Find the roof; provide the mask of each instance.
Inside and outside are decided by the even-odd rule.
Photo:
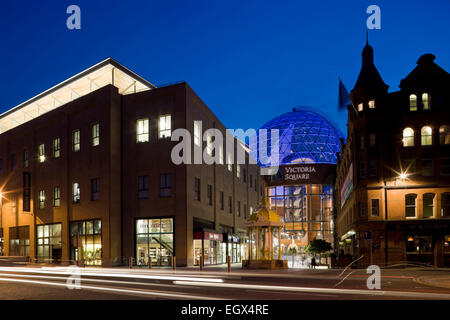
[[[156,86],[139,76],[111,58],[107,58],[99,63],[54,86],[51,88],[24,102],[0,115],[0,134],[42,115],[47,112],[57,108],[104,86],[112,84],[118,88],[120,94],[129,94],[156,88]]]
[[[247,227],[257,227],[272,226],[276,227],[283,226],[279,216],[275,211],[271,210],[267,198],[263,197],[261,200],[260,207],[257,212],[253,213],[249,218],[246,224]]]

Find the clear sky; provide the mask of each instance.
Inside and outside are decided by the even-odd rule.
[[[392,91],[397,90],[400,82],[415,66],[420,55],[431,52],[437,56],[436,63],[450,72],[450,45],[449,0],[405,1],[356,0],[324,1],[249,1],[197,0],[175,1],[115,1],[89,0],[27,1],[3,1],[0,13],[0,71],[0,112],[9,109],[107,57],[112,57],[141,76],[157,85],[182,80],[188,83],[228,128],[258,128],[275,116],[291,110],[294,106],[311,106],[328,115],[345,134],[347,113],[337,111],[338,79],[339,75],[349,91],[353,88],[361,65],[361,52],[365,42],[367,7],[373,3],[381,8],[381,30],[371,30],[368,35],[375,52],[375,63],[381,75]],[[66,9],[71,3],[81,7],[81,30],[67,30],[66,25]]]

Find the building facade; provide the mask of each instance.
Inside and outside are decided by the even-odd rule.
[[[450,267],[450,75],[434,62],[435,58],[431,53],[420,57],[415,68],[400,83],[400,91],[388,92],[388,87],[383,81],[374,64],[372,47],[367,43],[362,53],[362,67],[357,81],[351,93],[351,103],[348,107],[348,136],[339,156],[336,187],[337,217],[340,254],[350,254],[362,267],[370,264],[389,265],[421,264]]]
[[[1,242],[3,255],[30,257],[33,261],[108,266],[121,265],[132,256],[137,266],[147,266],[151,257],[153,266],[170,266],[176,256],[177,265],[194,265],[202,253],[206,264],[225,263],[227,254],[232,257],[232,261],[239,262],[247,253],[245,221],[259,202],[264,185],[257,165],[236,164],[236,154],[239,148],[247,149],[236,138],[230,147],[225,146],[215,150],[207,130],[215,127],[226,137],[226,128],[185,82],[158,88],[111,59],[107,59],[16,107],[0,115]],[[172,139],[172,133],[177,129],[187,129],[193,138],[187,144],[193,159],[204,152],[222,159],[214,164],[175,164],[172,160],[172,149],[184,139]]]

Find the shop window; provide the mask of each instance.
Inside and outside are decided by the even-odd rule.
[[[160,177],[160,197],[170,197],[171,195],[171,174],[169,173],[167,174],[161,174]]]
[[[53,140],[53,157],[55,158],[59,158],[60,156],[60,139],[59,137],[54,139]]]
[[[40,144],[38,148],[38,158],[40,163],[43,163],[45,160],[45,146],[44,144]]]
[[[148,198],[149,196],[149,180],[148,176],[138,176],[138,198],[141,199]]]
[[[24,168],[28,168],[29,164],[29,154],[27,150],[24,150]]]
[[[99,186],[99,179],[97,178],[91,180],[91,200],[94,201],[99,200],[99,191],[100,193]]]
[[[81,147],[80,140],[80,130],[76,130],[72,132],[72,148],[73,152],[77,152],[80,151],[80,145]]]
[[[72,193],[73,195],[73,202],[74,204],[78,204],[80,201],[80,187],[79,183],[73,183]]]
[[[39,209],[44,209],[45,207],[45,192],[44,190],[40,190],[39,193]]]
[[[433,170],[433,160],[431,159],[422,159],[422,175],[425,176],[432,176],[434,175]]]
[[[446,217],[450,217],[450,193],[442,193],[441,196],[441,216]]]
[[[89,220],[73,222],[70,223],[71,249],[71,259],[75,261],[83,261],[85,265],[101,265],[102,261],[102,224],[100,219],[95,220]]]
[[[171,137],[171,115],[164,115],[159,117],[159,137],[160,139],[169,138]]]
[[[410,105],[410,111],[417,111],[417,96],[415,94],[411,94],[409,98],[410,102],[409,107]]]
[[[407,254],[431,254],[433,251],[432,240],[432,236],[419,236],[411,235],[406,237],[406,250]]]
[[[446,125],[442,125],[439,129],[440,145],[450,145],[450,126]]]
[[[46,262],[50,263],[55,262],[59,262],[62,256],[61,226],[59,222],[58,224],[36,225],[36,241],[37,257],[39,262]]]
[[[423,126],[421,130],[421,145],[424,146],[432,145],[432,131],[431,127],[427,126]]]
[[[403,146],[405,147],[409,147],[414,146],[414,131],[413,129],[408,127],[403,130]]]
[[[429,218],[434,217],[434,197],[435,195],[431,193],[428,193],[423,195],[423,217],[425,218]]]
[[[450,158],[441,158],[440,161],[440,174],[443,175],[450,175]]]
[[[30,257],[30,242],[29,237],[30,233],[29,230],[29,226],[22,226],[18,227],[9,227],[9,240],[10,238],[9,247],[9,256],[17,256]]]
[[[371,215],[374,216],[378,217],[380,213],[379,210],[379,199],[371,199]]]
[[[417,195],[415,194],[409,194],[405,196],[405,217],[408,218],[415,218],[416,216],[416,205]]]
[[[138,119],[137,122],[136,126],[137,134],[137,143],[142,143],[149,142],[149,119],[147,118],[143,118],[145,119]]]
[[[428,93],[423,93],[422,96],[422,100],[423,110],[429,110],[431,108],[430,101],[430,97]]]
[[[53,207],[60,207],[60,187],[58,186],[56,187],[54,187],[53,194]]]
[[[195,178],[194,183],[194,199],[198,201],[200,201],[201,200],[200,195],[201,197],[200,188],[200,180],[199,178]]]
[[[91,139],[92,146],[98,146],[100,143],[100,130],[99,123],[96,123],[92,125],[91,131],[92,137],[92,141]]]
[[[161,219],[140,219],[136,220],[136,264],[139,266],[144,266],[149,264],[149,260],[150,258],[153,266],[168,266],[172,265],[172,259],[174,252],[174,237],[173,218],[167,218]]]

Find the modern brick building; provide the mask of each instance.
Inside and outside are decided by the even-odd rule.
[[[223,159],[235,159],[237,148],[246,148],[234,138],[234,149],[209,150],[208,136],[202,134],[208,128],[218,128],[225,136],[226,128],[185,82],[158,88],[111,59],[107,59],[14,108],[0,115],[1,250],[3,255],[16,256],[27,256],[36,261],[70,263],[78,260],[86,265],[119,265],[133,256],[137,265],[147,265],[151,255],[153,265],[171,265],[173,255],[177,257],[177,265],[194,265],[203,251],[206,264],[225,263],[227,254],[237,263],[246,253],[246,239],[245,220],[258,204],[264,189],[264,183],[259,174],[259,166],[244,164],[229,164]],[[171,150],[179,142],[171,140],[172,131],[183,127],[191,132],[192,139],[192,152],[205,149],[212,153],[219,152],[222,160],[220,164],[174,164],[171,160]]]
[[[357,81],[351,93],[352,105],[348,105],[348,135],[339,157],[336,188],[337,216],[337,227],[341,253],[351,254],[354,259],[361,258],[358,262],[361,267],[370,264],[387,265],[414,263],[441,266],[450,266],[450,75],[434,62],[435,58],[431,53],[420,57],[415,68],[400,83],[400,90],[388,93],[388,87],[383,81],[374,64],[372,47],[367,43],[362,53],[362,67]]]

